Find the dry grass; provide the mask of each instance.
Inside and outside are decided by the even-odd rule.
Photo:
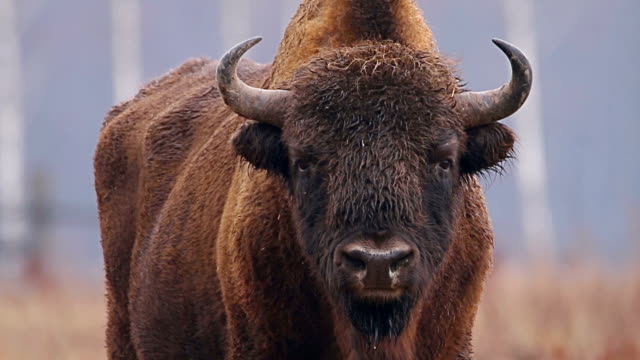
[[[106,358],[102,337],[104,330],[104,301],[98,292],[70,290],[58,290],[43,292],[26,291],[14,292],[10,295],[1,293],[0,300],[0,360],[33,360],[37,359],[64,360],[89,360]]]
[[[479,359],[552,360],[578,359],[583,360],[623,360],[640,359],[640,268],[616,273],[595,266],[580,265],[569,268],[540,267],[535,271],[505,267],[495,270],[487,286],[476,324],[475,339],[475,348]]]
[[[621,360],[640,359],[640,271],[613,273],[591,266],[580,266],[560,271],[549,268],[535,271],[502,266],[496,269],[487,287],[478,318],[475,336],[477,358],[481,360],[527,360],[531,359],[554,360]],[[0,295],[0,359],[16,360],[29,359],[105,359],[102,341],[104,326],[104,303],[100,292],[67,288],[47,292],[3,291]]]

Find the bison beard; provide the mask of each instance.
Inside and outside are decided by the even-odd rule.
[[[398,338],[408,323],[412,309],[415,303],[415,299],[411,296],[404,296],[399,299],[389,302],[378,302],[367,300],[348,298],[346,301],[347,313],[352,324],[367,340],[370,344],[375,345],[379,343],[385,337]]]

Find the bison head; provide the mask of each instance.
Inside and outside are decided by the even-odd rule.
[[[523,104],[531,88],[531,72],[527,60],[517,48],[498,40],[494,41],[509,57],[513,70],[513,79],[500,89],[482,93],[462,92],[448,61],[435,52],[416,51],[392,42],[366,42],[350,47],[324,51],[297,70],[286,90],[264,90],[251,87],[239,80],[235,70],[241,56],[260,39],[253,39],[239,45],[224,56],[218,69],[219,87],[225,101],[238,114],[257,121],[246,124],[234,138],[235,151],[256,167],[282,176],[288,184],[299,241],[324,286],[356,329],[369,338],[400,336],[451,242],[462,203],[462,186],[469,176],[498,167],[510,154],[515,140],[512,131],[496,121],[511,115]]]

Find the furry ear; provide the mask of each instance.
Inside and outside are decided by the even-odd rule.
[[[513,157],[513,149],[516,138],[512,130],[503,124],[497,123],[483,126],[467,130],[468,136],[466,150],[461,159],[461,172],[464,174],[474,174],[486,170],[502,170],[501,163],[505,160]]]
[[[232,141],[233,147],[236,153],[258,169],[262,169],[282,176],[287,177],[289,168],[288,153],[286,147],[281,141],[281,129],[264,123],[257,123],[253,122],[244,125],[235,136]]]

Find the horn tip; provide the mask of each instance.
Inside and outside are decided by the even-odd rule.
[[[502,43],[506,43],[507,42],[499,38],[492,38],[492,42],[497,45]]]
[[[238,48],[245,49],[245,51],[253,47],[264,39],[260,36],[256,36],[256,37],[251,38],[240,43],[233,48]]]
[[[525,67],[530,68],[529,62],[525,54],[519,48],[514,45],[510,43],[500,39],[495,38],[491,40],[497,47],[509,57],[511,62],[516,62]]]
[[[261,36],[256,36],[247,40],[247,42],[252,44],[253,45],[254,45],[262,41],[263,39],[263,37]]]
[[[262,41],[262,37],[258,36],[244,41],[236,45],[224,54],[218,67],[219,71],[225,67],[237,62],[237,60],[241,57],[258,43]]]
[[[522,50],[516,46],[506,41],[496,38],[495,38],[491,41],[504,52],[508,54],[511,53],[517,54],[523,57],[525,56]]]
[[[512,48],[516,47],[515,46],[506,41],[503,40],[498,38],[493,38],[492,41],[495,45],[504,51],[507,49]]]

